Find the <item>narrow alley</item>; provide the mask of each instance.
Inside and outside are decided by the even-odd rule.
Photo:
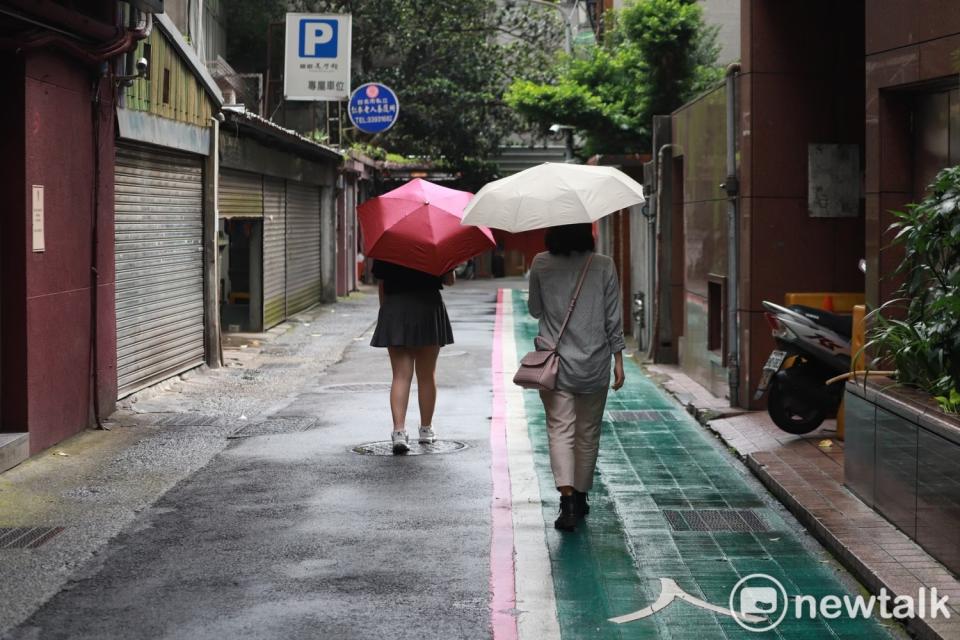
[[[388,361],[368,345],[376,314],[376,294],[368,288],[335,306],[316,307],[267,335],[230,347],[224,354],[231,367],[195,375],[127,403],[110,432],[89,432],[5,474],[0,481],[6,520],[19,513],[22,524],[63,526],[63,531],[36,549],[2,551],[3,585],[5,639],[266,638],[751,638],[731,616],[678,600],[642,619],[618,624],[609,620],[653,605],[668,579],[692,597],[727,610],[736,581],[753,573],[769,574],[792,595],[856,595],[858,586],[767,493],[738,461],[631,362],[626,387],[610,397],[604,419],[599,469],[586,526],[569,535],[552,529],[557,503],[548,461],[543,409],[536,395],[509,384],[516,361],[537,330],[525,307],[524,281],[462,282],[444,292],[457,341],[440,353],[436,444],[413,448],[409,456],[389,456]],[[797,620],[787,615],[770,638],[892,638],[899,633],[870,619]],[[111,453],[103,465],[66,476],[60,471],[85,449]],[[80,569],[74,575],[51,568],[64,562]],[[26,487],[46,487],[46,495],[24,494]]]
[[[960,0],[0,0],[0,509],[0,640],[800,640],[960,640]]]

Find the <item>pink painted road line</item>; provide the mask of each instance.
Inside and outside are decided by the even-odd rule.
[[[493,342],[492,369],[493,406],[490,439],[493,494],[491,505],[491,546],[490,555],[491,623],[494,640],[518,640],[517,620],[514,614],[516,602],[511,486],[506,437],[506,401],[503,378],[503,302],[504,290],[498,290]]]

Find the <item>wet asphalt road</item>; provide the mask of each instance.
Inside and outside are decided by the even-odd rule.
[[[391,379],[385,351],[367,347],[370,332],[348,349],[343,360],[318,379],[305,379],[290,403],[269,415],[279,426],[315,423],[309,430],[237,439],[204,467],[177,485],[128,527],[64,589],[6,637],[16,639],[76,639],[309,638],[314,639],[489,638],[490,475],[488,438],[491,409],[490,361],[496,293],[493,283],[459,286],[445,292],[457,342],[442,351],[438,376],[441,387],[435,423],[440,438],[465,442],[469,448],[455,453],[401,457],[357,455],[352,446],[389,438],[390,421],[385,384]],[[407,429],[415,434],[418,416],[413,394]],[[374,384],[370,391],[336,385]]]

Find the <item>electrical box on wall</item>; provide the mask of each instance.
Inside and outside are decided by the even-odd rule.
[[[860,147],[855,144],[809,144],[808,149],[808,212],[811,217],[833,218],[858,216],[860,211],[861,190]]]

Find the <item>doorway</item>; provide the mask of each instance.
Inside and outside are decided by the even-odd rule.
[[[5,416],[3,408],[3,381],[4,359],[4,350],[3,346],[4,340],[4,336],[2,318],[3,318],[4,278],[3,261],[5,252],[4,247],[0,243],[0,435],[4,432]]]
[[[928,187],[942,168],[960,164],[960,89],[949,88],[933,91],[918,93],[914,98],[912,118],[913,122],[913,195],[915,201],[921,201],[928,193]]]
[[[258,332],[263,331],[262,284],[263,244],[263,220],[259,218],[230,218],[221,220],[220,243],[220,299],[221,327],[224,332]]]
[[[20,213],[29,210],[26,199],[24,105],[24,73],[22,57],[10,52],[0,52],[0,81],[6,90],[5,99],[0,102],[0,161],[4,169],[0,173],[0,196],[5,205],[0,212],[0,224],[4,225],[0,238],[0,473],[27,459],[30,447],[27,416],[28,383],[26,374],[27,368],[26,268],[28,247],[26,218]]]

